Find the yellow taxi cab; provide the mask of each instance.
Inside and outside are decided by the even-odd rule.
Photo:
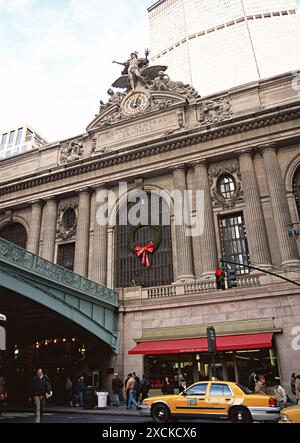
[[[279,423],[300,423],[300,405],[295,405],[290,407],[282,409],[280,412],[280,416]]]
[[[280,408],[276,406],[277,403],[274,397],[266,395],[253,394],[249,389],[239,384],[233,382],[217,381],[197,382],[178,395],[165,395],[147,398],[142,402],[140,412],[141,416],[151,416],[156,423],[165,423],[173,419],[196,418],[228,418],[232,422],[273,421],[278,421],[280,414]]]

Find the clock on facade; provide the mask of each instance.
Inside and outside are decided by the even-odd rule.
[[[149,103],[148,97],[142,92],[136,92],[128,97],[125,102],[123,108],[123,112],[128,115],[134,115],[140,112],[143,112],[147,107]]]

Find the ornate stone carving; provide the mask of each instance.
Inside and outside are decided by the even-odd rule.
[[[159,71],[157,77],[150,83],[149,89],[153,91],[164,91],[175,92],[179,94],[183,95],[190,99],[195,99],[200,97],[198,93],[195,88],[188,84],[183,83],[178,81],[172,81],[168,75],[163,71]]]
[[[106,110],[108,108],[114,105],[120,106],[126,94],[126,93],[112,91],[114,90],[111,88],[109,88],[107,92],[110,97],[107,103],[104,103],[101,99],[100,102],[100,108],[99,112],[100,114]]]
[[[82,142],[77,141],[73,140],[73,141],[67,143],[63,145],[60,151],[59,156],[59,163],[62,164],[66,164],[79,160],[83,157],[83,146]]]
[[[241,199],[242,194],[241,185],[241,176],[239,164],[238,162],[227,164],[221,164],[210,168],[208,173],[209,177],[209,181],[211,189],[212,201],[215,206],[222,206],[224,209],[233,207],[236,205],[237,201]],[[229,198],[225,198],[220,192],[218,184],[221,177],[227,174],[231,175],[234,178],[236,187],[234,194]]]
[[[38,274],[43,278],[62,283],[65,287],[66,283],[70,287],[85,293],[87,297],[92,297],[99,301],[109,302],[115,306],[118,306],[118,294],[114,291],[85,278],[46,260],[31,253],[1,238],[0,239],[0,260],[6,263],[18,264],[18,268],[22,268],[29,272],[33,272],[35,275]]]
[[[226,98],[221,98],[214,100],[209,100],[202,102],[199,106],[199,114],[198,119],[202,127],[203,126],[211,126],[230,119],[233,113],[232,108],[231,100]]]
[[[73,201],[75,202],[66,202],[62,204],[59,204],[58,210],[57,229],[57,236],[63,239],[63,240],[67,240],[71,238],[76,234],[78,215],[78,202]],[[69,227],[66,226],[65,220],[65,216],[70,209],[74,210],[76,215],[75,220],[73,225]]]

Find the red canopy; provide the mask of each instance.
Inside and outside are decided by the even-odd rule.
[[[207,338],[181,339],[157,341],[150,341],[142,342],[127,352],[129,354],[144,354],[144,355],[188,353],[203,352],[208,351]],[[272,348],[272,341],[273,333],[258,333],[256,334],[249,334],[230,336],[222,336],[216,338],[217,347],[217,351],[228,350],[242,350],[264,348]]]

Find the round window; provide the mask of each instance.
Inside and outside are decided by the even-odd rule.
[[[72,229],[74,226],[76,219],[76,213],[74,209],[73,208],[69,208],[65,213],[63,217],[63,224],[65,229],[68,230]]]
[[[220,178],[219,183],[219,191],[222,196],[226,199],[228,199],[232,198],[236,191],[236,184],[234,178],[230,175],[225,175]]]

